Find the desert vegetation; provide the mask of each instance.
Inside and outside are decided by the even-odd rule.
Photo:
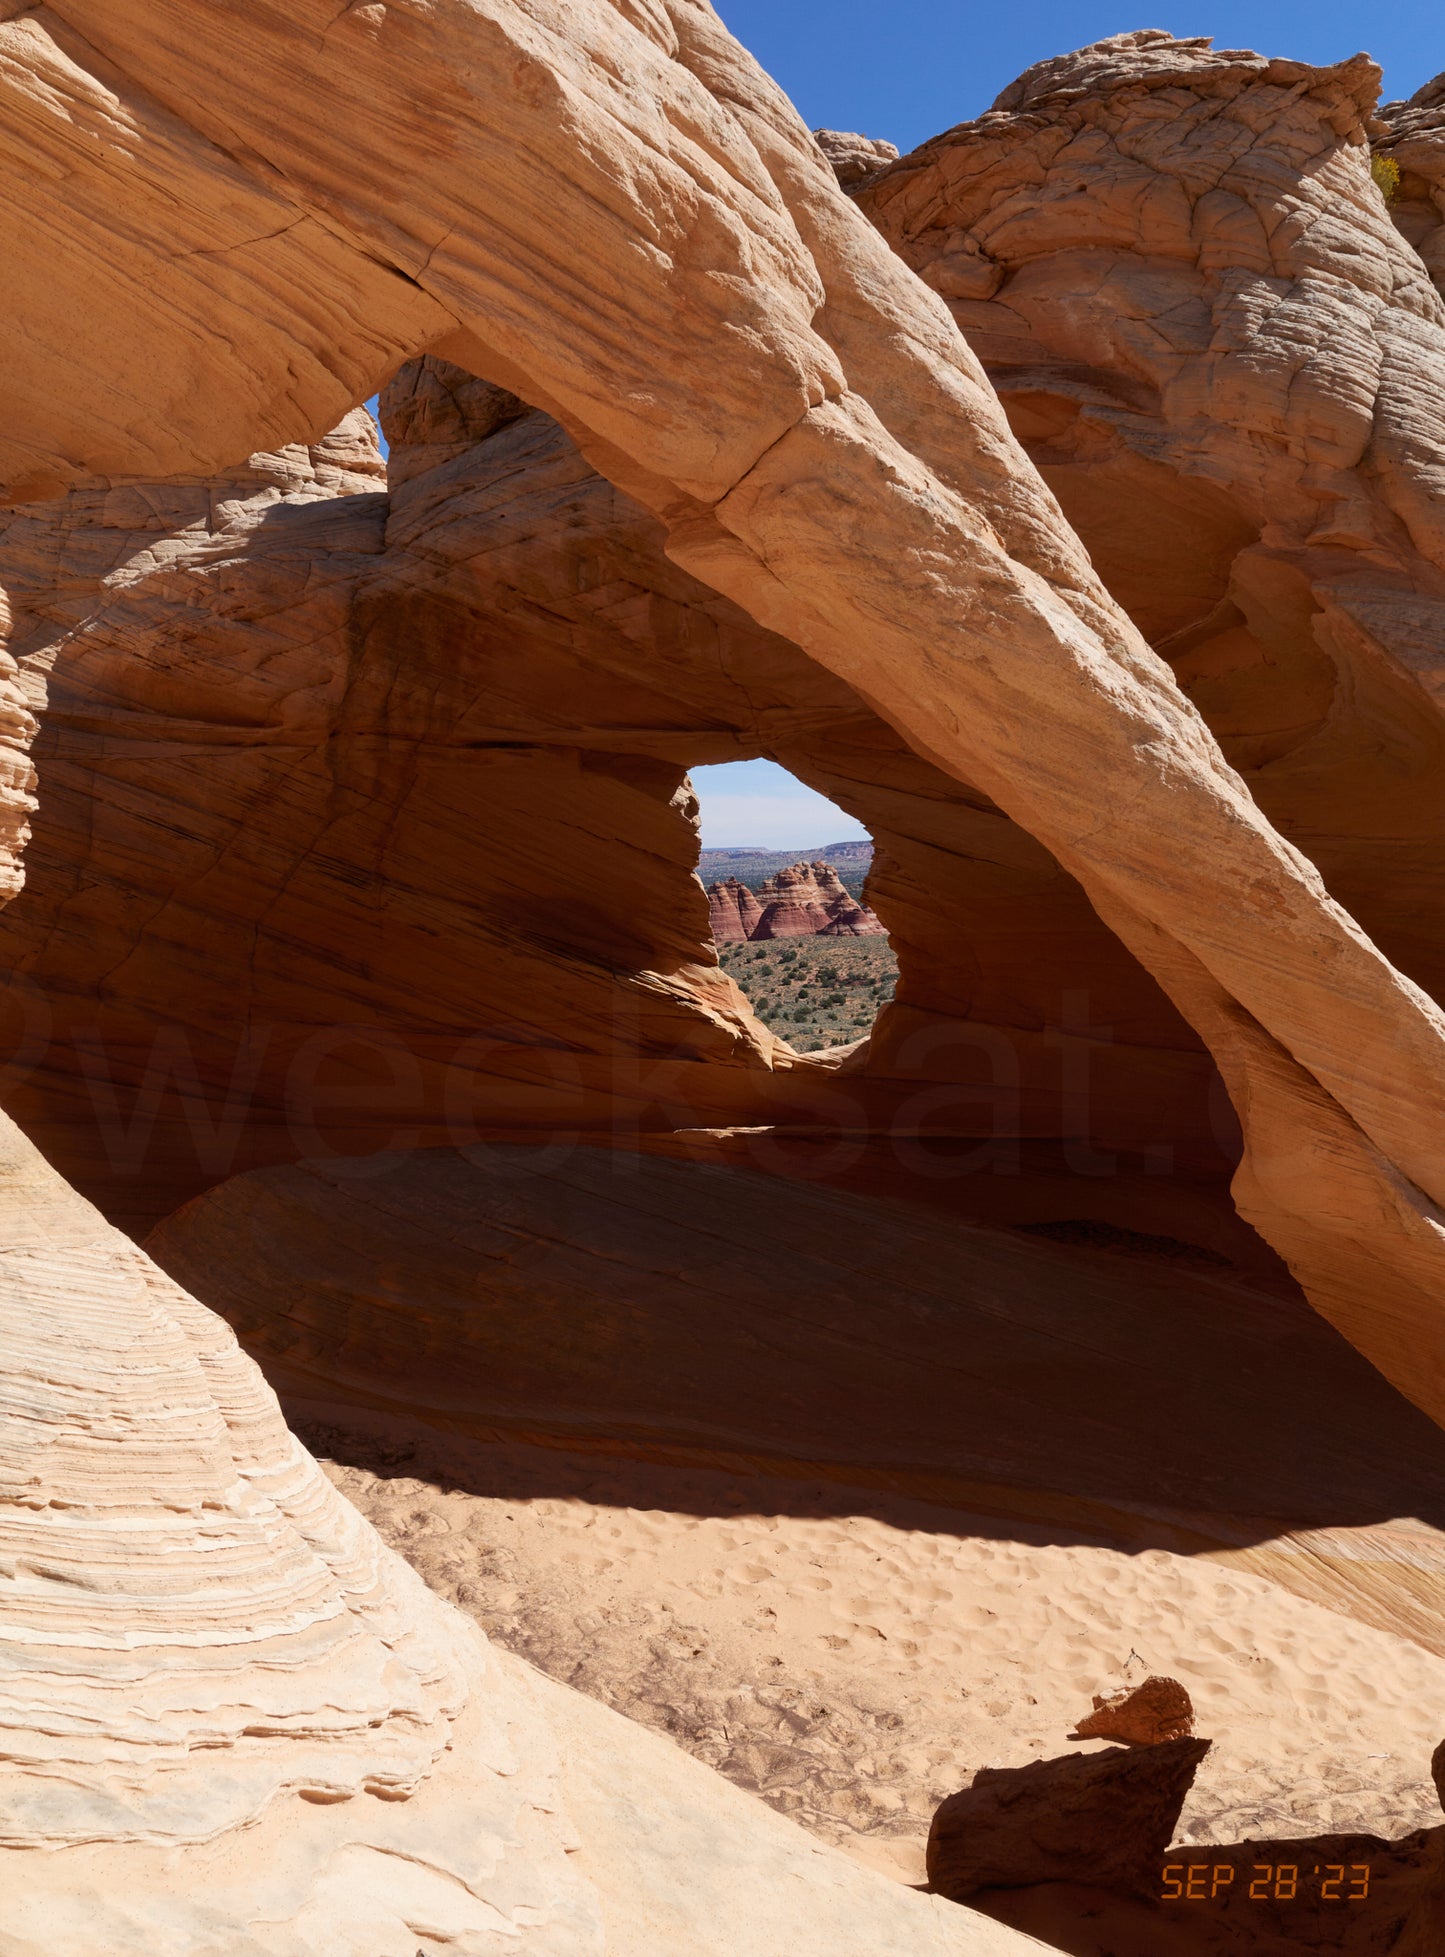
[[[866,1035],[879,1008],[893,997],[898,960],[887,938],[835,938],[817,937],[726,945],[719,951],[723,967],[744,990],[759,1018],[801,1053],[849,1043]]]

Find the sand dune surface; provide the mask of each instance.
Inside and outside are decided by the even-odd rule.
[[[545,1670],[659,1730],[802,1824],[901,1879],[919,1883],[929,1819],[937,1803],[984,1766],[1010,1766],[1103,1743],[1066,1740],[1094,1693],[1160,1671],[1181,1679],[1195,1700],[1198,1730],[1215,1741],[1181,1819],[1180,1840],[1200,1844],[1350,1830],[1392,1837],[1441,1821],[1428,1763],[1445,1725],[1445,1659],[1247,1573],[1154,1548],[1132,1554],[1085,1541],[1069,1543],[912,1502],[882,1506],[861,1491],[850,1513],[847,1491],[508,1445],[485,1447],[378,1423],[360,1431],[313,1407],[303,1431],[324,1452],[330,1477],[435,1588],[471,1612],[492,1636]]]

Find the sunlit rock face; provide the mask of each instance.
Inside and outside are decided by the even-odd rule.
[[[1438,87],[1397,113],[1384,154],[1413,164],[1393,207],[1370,176],[1367,140],[1378,73],[1364,57],[1324,70],[1151,33],[1125,35],[1030,69],[982,118],[944,133],[864,187],[859,199],[889,239],[944,299],[985,364],[1020,436],[1115,595],[1160,652],[1271,820],[1317,864],[1329,888],[1397,964],[1438,998],[1445,997],[1445,814],[1439,649],[1445,642],[1445,469],[1438,440],[1445,408],[1445,307],[1391,216],[1424,251],[1428,171],[1445,174]]]

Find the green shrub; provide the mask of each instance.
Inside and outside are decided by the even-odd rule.
[[[1390,156],[1374,156],[1371,163],[1371,175],[1382,194],[1387,205],[1392,205],[1399,196],[1401,181],[1400,165]]]

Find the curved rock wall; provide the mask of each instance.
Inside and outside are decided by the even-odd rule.
[[[623,1102],[679,1096],[676,1079],[707,1072],[690,1097],[718,1120],[731,1114],[729,1071],[766,1070],[773,1044],[714,962],[704,896],[689,872],[696,848],[694,808],[667,743],[609,742],[608,717],[626,723],[640,711],[619,684],[605,704],[569,652],[570,631],[517,618],[497,500],[441,519],[433,497],[411,523],[387,504],[374,431],[363,413],[370,472],[290,481],[294,457],[253,458],[252,480],[75,495],[5,525],[6,578],[19,603],[13,647],[48,717],[38,756],[50,787],[27,900],[7,918],[13,979],[6,994],[14,1111],[82,1184],[128,1221],[153,1217],[246,1161],[414,1144],[490,1119],[520,1125],[626,1123]],[[565,461],[533,478],[510,514],[525,536],[541,508],[567,510]],[[500,471],[529,461],[503,434]],[[476,557],[496,557],[491,592]]]
[[[106,494],[16,512],[0,529],[0,563],[22,604],[13,645],[46,719],[37,754],[47,785],[23,902],[2,919],[8,1108],[107,1213],[140,1230],[224,1175],[271,1160],[559,1130],[614,1143],[717,1124],[817,1126],[904,1140],[922,1131],[1079,1147],[1087,1173],[1008,1178],[1009,1203],[1159,1228],[1170,1173],[1227,1175],[1233,1139],[1200,1044],[1052,858],[983,798],[920,758],[851,689],[667,561],[658,521],[596,474],[556,423],[431,358],[404,368],[383,398],[392,456],[387,500],[358,427],[331,439],[364,444],[349,473],[319,479],[295,458],[253,458],[253,481]],[[899,994],[845,1074],[799,1058],[762,1028],[714,960],[683,773],[688,764],[767,752],[853,811],[880,839],[871,885],[901,956]],[[1225,1216],[1210,1198],[1186,1228],[1227,1249]],[[1128,1192],[1097,1168],[1121,1148],[1135,1177]]]

